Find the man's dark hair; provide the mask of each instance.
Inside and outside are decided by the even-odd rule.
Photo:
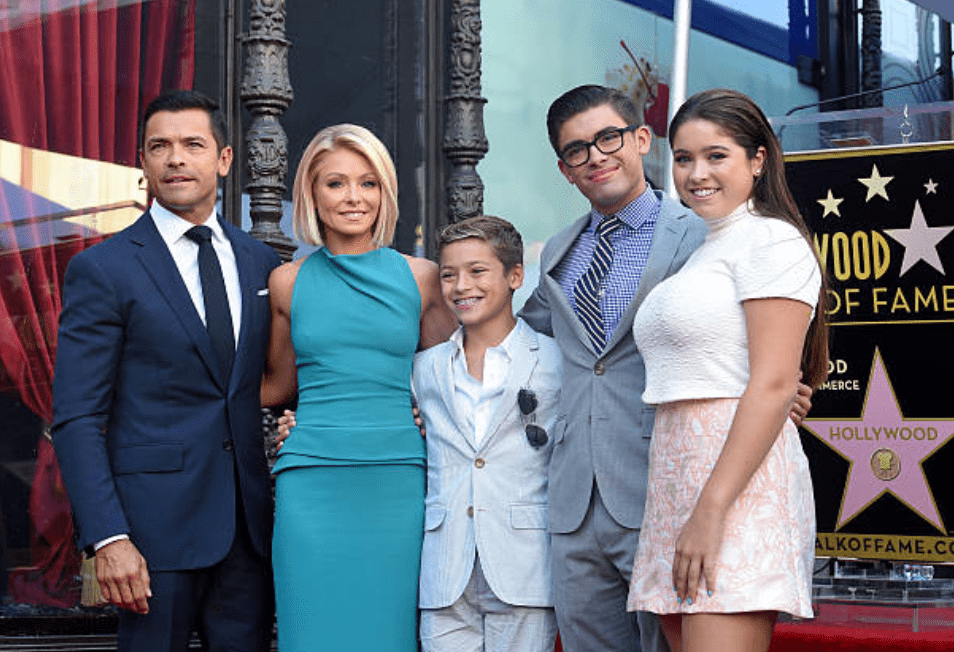
[[[145,126],[150,118],[156,113],[162,111],[177,112],[192,109],[199,109],[205,111],[209,116],[213,135],[219,151],[228,144],[228,134],[225,119],[216,101],[197,91],[177,89],[164,92],[151,101],[144,111],[140,127],[139,142],[140,150],[145,146]]]
[[[550,105],[547,115],[547,128],[550,142],[555,152],[559,155],[559,137],[562,126],[571,118],[578,114],[601,105],[610,105],[625,121],[627,125],[636,124],[640,125],[644,124],[644,119],[633,99],[618,89],[597,85],[583,85],[570,90],[559,97]]]

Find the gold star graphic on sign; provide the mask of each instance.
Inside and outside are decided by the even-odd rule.
[[[876,195],[882,196],[885,200],[889,199],[886,189],[887,184],[895,177],[891,176],[882,177],[879,172],[877,166],[873,164],[873,168],[871,176],[867,178],[859,178],[858,181],[865,185],[868,189],[866,199],[866,203],[872,199]]]
[[[844,200],[841,198],[835,198],[830,188],[828,191],[827,198],[815,200],[824,207],[823,219],[832,213],[840,218],[839,206]]]
[[[938,183],[934,182],[932,178],[927,183],[923,184],[926,189],[926,194],[937,194]]]

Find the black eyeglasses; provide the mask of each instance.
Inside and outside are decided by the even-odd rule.
[[[518,393],[518,404],[522,417],[524,423],[526,436],[529,443],[535,449],[544,446],[548,441],[548,437],[545,429],[535,424],[535,411],[538,405],[538,400],[533,390],[528,388],[521,388]]]
[[[586,164],[590,157],[590,147],[595,146],[602,154],[611,154],[622,148],[624,140],[624,134],[638,128],[639,124],[633,124],[626,127],[607,129],[598,134],[596,138],[589,142],[579,141],[572,142],[563,148],[559,153],[559,157],[568,167],[576,167]]]

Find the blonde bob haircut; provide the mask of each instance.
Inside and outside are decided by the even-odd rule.
[[[318,246],[324,243],[324,226],[316,212],[314,197],[314,187],[321,158],[328,152],[336,148],[347,148],[363,156],[370,164],[379,182],[381,190],[381,202],[378,217],[373,227],[372,239],[377,247],[389,246],[393,240],[398,217],[397,182],[394,164],[384,144],[369,129],[351,124],[341,124],[327,127],[317,133],[304,152],[296,173],[293,189],[294,231],[296,237],[308,244]]]

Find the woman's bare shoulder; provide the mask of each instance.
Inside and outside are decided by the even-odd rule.
[[[269,291],[273,298],[279,300],[286,299],[290,302],[291,295],[297,278],[297,275],[305,259],[303,258],[297,260],[285,263],[274,269],[269,278]]]
[[[438,268],[436,263],[426,258],[413,256],[402,253],[401,255],[406,259],[411,270],[415,277],[419,280],[428,278],[437,274]]]
[[[272,271],[269,280],[269,284],[277,284],[280,288],[289,284],[293,285],[299,270],[305,259],[299,259],[293,261],[284,263],[276,268]]]

